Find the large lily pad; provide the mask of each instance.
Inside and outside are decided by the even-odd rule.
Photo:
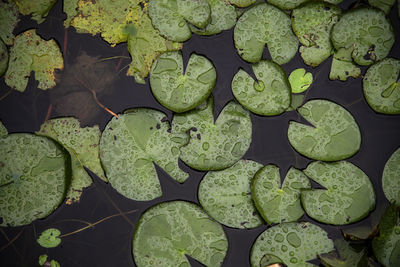
[[[387,58],[375,64],[368,69],[363,81],[363,89],[365,98],[372,109],[379,113],[390,114],[400,114],[400,60],[391,58]]]
[[[8,45],[12,45],[14,36],[13,33],[14,28],[15,28],[19,21],[19,14],[18,9],[14,2],[13,1],[9,1],[9,3],[8,3],[4,1],[0,1],[0,38],[4,43]]]
[[[279,167],[272,165],[266,165],[256,173],[251,185],[251,193],[255,204],[262,217],[270,224],[296,221],[302,217],[304,213],[300,201],[300,193],[302,189],[306,189],[311,187],[310,181],[304,173],[292,167],[287,173],[282,186],[281,185],[281,179],[279,169]]]
[[[19,34],[14,40],[14,44],[10,49],[10,54],[9,65],[5,77],[5,81],[7,85],[19,91],[23,92],[26,88],[31,71],[35,71],[35,78],[39,83],[38,88],[45,90],[56,86],[54,74],[55,69],[62,69],[64,65],[63,62],[63,58],[58,45],[53,39],[46,41],[36,34],[36,30],[32,29]]]
[[[179,42],[187,41],[191,36],[191,32],[188,22],[198,28],[205,28],[210,21],[211,15],[210,5],[209,5],[207,0],[151,0],[149,3],[149,15],[152,21],[153,26],[160,32],[160,34],[169,40]]]
[[[0,38],[0,76],[1,76],[6,72],[8,65],[9,56],[7,47]]]
[[[207,213],[217,221],[227,226],[235,228],[242,228],[246,229],[260,226],[263,222],[255,207],[251,197],[250,188],[251,181],[256,172],[263,166],[259,163],[249,160],[240,160],[231,167],[221,171],[211,171],[207,173],[199,185],[198,196],[200,203]]]
[[[58,0],[37,0],[33,1],[27,0],[13,0],[16,4],[19,10],[19,12],[23,15],[31,15],[32,19],[36,20],[39,24],[43,22],[47,16],[49,12],[53,6],[57,1]]]
[[[239,103],[252,112],[259,115],[271,116],[280,114],[287,110],[291,101],[291,88],[284,70],[277,64],[273,62],[264,60],[252,65],[253,71],[258,81],[256,81],[247,73],[243,70],[241,68],[232,80],[232,92]]]
[[[170,133],[170,129],[168,121],[163,113],[155,110],[144,108],[137,108],[113,118],[107,125],[102,135],[100,142],[100,158],[110,183],[117,191],[126,197],[136,200],[144,201],[153,199],[162,195],[161,188],[155,168],[154,163],[158,165],[168,173],[174,179],[181,183],[188,179],[188,174],[182,171],[178,166],[179,147],[182,145],[177,143],[173,134]]]
[[[198,206],[192,203],[183,201],[174,201],[159,204],[147,210],[141,217],[135,229],[133,237],[133,254],[135,262],[138,267],[147,266],[173,266],[188,267],[191,265],[185,255],[190,256],[206,266],[213,267],[217,267],[221,266],[226,254],[228,247],[228,241],[221,225],[210,219],[206,213]]]
[[[333,52],[333,48],[330,39],[331,30],[334,24],[338,21],[341,14],[341,9],[332,4],[321,2],[310,2],[294,10],[293,11],[291,17],[293,30],[302,45],[299,50],[302,58],[307,65],[317,66],[329,57]]]
[[[387,14],[389,13],[391,9],[395,2],[395,0],[368,0],[368,3],[372,6],[381,9],[383,11]]]
[[[384,193],[386,197],[390,202],[395,201],[399,206],[400,202],[400,148],[398,148],[391,156],[385,165],[382,178],[382,185]]]
[[[99,146],[98,148],[101,133],[98,126],[81,128],[78,120],[74,118],[70,117],[68,118],[60,118],[49,120],[42,124],[40,130],[37,134],[49,137],[61,144],[71,155],[72,171],[71,184],[68,190],[67,197],[67,203],[70,203],[79,201],[83,189],[92,184],[92,179],[85,170],[84,166],[88,168],[104,181],[107,181],[100,163],[99,152]]]
[[[368,266],[367,249],[366,247],[362,245],[352,244],[347,242],[343,239],[338,239],[334,241],[337,251],[333,251],[331,252],[318,255],[318,256],[323,264],[323,266],[330,267],[357,267]]]
[[[187,140],[182,144],[187,144],[182,147],[180,156],[181,160],[191,167],[197,170],[221,170],[231,166],[239,160],[243,156],[250,146],[252,134],[252,125],[249,112],[244,109],[238,104],[230,102],[226,105],[214,123],[213,112],[214,102],[212,97],[195,109],[186,113],[174,115],[172,126],[173,132],[179,134]]]
[[[6,137],[0,138],[0,164],[0,208],[1,226],[18,226],[28,224],[37,219],[46,217],[51,213],[60,205],[64,198],[69,182],[70,161],[68,156],[63,149],[54,142],[47,138],[25,133],[23,134],[10,134]]]
[[[282,263],[288,266],[316,266],[307,262],[316,258],[318,254],[327,253],[334,249],[334,245],[331,239],[329,239],[326,232],[321,228],[309,222],[295,223],[283,223],[272,227],[263,232],[256,240],[251,251],[251,266],[254,267],[266,266],[273,263]]]
[[[335,161],[348,158],[355,154],[359,150],[361,143],[361,134],[358,125],[350,113],[341,106],[330,101],[326,100],[311,100],[296,110],[313,126],[306,125],[293,121],[289,121],[288,138],[290,143],[296,151],[303,155],[313,159],[327,161]]]
[[[318,221],[329,224],[340,225],[352,223],[360,220],[367,216],[374,208],[376,198],[374,188],[368,176],[360,169],[351,163],[345,161],[333,162],[335,163],[311,162],[303,172],[314,181],[327,189],[306,189],[301,191],[301,200],[303,207],[308,215]]]
[[[180,52],[163,53],[154,63],[151,69],[150,76],[150,83],[153,94],[157,100],[165,107],[175,112],[184,112],[193,109],[207,99],[215,85],[216,79],[216,71],[212,63],[206,58],[200,55],[192,54],[184,71],[182,55]]]
[[[395,39],[393,28],[390,21],[385,16],[384,12],[370,7],[360,7],[362,8],[353,9],[345,13],[335,25],[332,27],[331,38],[333,45],[336,50],[346,50],[347,52],[358,65],[369,65],[386,57],[388,54],[394,43]]]
[[[267,45],[268,49],[273,61],[279,64],[283,64],[288,62],[293,58],[297,51],[298,45],[298,40],[292,31],[290,17],[285,13],[279,9],[271,5],[264,3],[255,6],[246,11],[239,19],[234,29],[234,40],[235,46],[240,56],[246,61],[254,63],[261,60],[265,45]]]

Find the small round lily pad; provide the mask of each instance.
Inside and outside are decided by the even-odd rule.
[[[375,207],[376,198],[374,188],[368,176],[360,169],[351,163],[345,161],[333,162],[335,163],[315,162],[310,163],[304,171],[305,174],[314,181],[326,189],[304,189],[301,193],[301,200],[303,207],[308,215],[318,221],[325,223],[336,225],[348,224],[359,221],[368,215]]]
[[[266,165],[256,173],[251,185],[251,194],[255,204],[262,217],[270,224],[276,223],[296,221],[302,217],[304,213],[300,203],[300,193],[302,189],[310,188],[311,186],[310,181],[304,173],[294,168],[290,168],[281,187],[281,179],[279,169],[279,167],[272,165]]]
[[[363,79],[363,88],[365,99],[372,109],[379,113],[390,114],[400,114],[400,60],[390,58],[386,58],[370,67],[367,71]]]
[[[273,61],[279,64],[284,64],[288,62],[293,58],[297,51],[298,45],[298,40],[292,31],[290,17],[285,13],[279,9],[269,4],[264,3],[262,4],[256,5],[245,12],[239,19],[234,29],[234,43],[239,55],[245,60],[252,63],[255,63],[261,60],[265,45],[267,45],[268,49]]]
[[[0,76],[1,76],[6,72],[8,65],[9,56],[7,47],[0,38]]]
[[[288,266],[315,266],[307,262],[316,258],[318,254],[327,253],[334,250],[334,245],[332,240],[328,238],[327,234],[323,229],[318,226],[308,222],[296,223],[292,222],[279,224],[270,228],[265,231],[258,237],[253,245],[250,258],[252,267],[268,266],[269,264],[278,263],[282,263]]]
[[[62,234],[61,233],[58,229],[53,228],[49,228],[41,233],[37,241],[42,247],[47,248],[53,248],[58,246],[61,242],[61,238],[58,237]]]
[[[232,92],[239,103],[252,112],[259,115],[269,116],[281,114],[289,107],[291,100],[291,91],[289,82],[283,69],[277,64],[273,62],[264,60],[257,63],[252,66],[255,75],[258,80],[257,82],[247,73],[241,69],[234,77],[232,81]]]
[[[293,93],[301,93],[308,89],[310,85],[311,85],[313,81],[313,77],[312,73],[308,72],[303,68],[298,68],[291,72],[288,79]]]
[[[205,28],[210,21],[211,17],[211,10],[207,0],[151,0],[149,3],[149,15],[152,21],[153,26],[160,32],[160,34],[169,40],[173,41],[182,42],[191,38],[191,31],[188,22],[198,28]]]
[[[221,266],[226,254],[228,247],[228,240],[221,225],[214,221],[198,206],[192,203],[183,201],[174,201],[170,202],[165,202],[152,207],[143,213],[136,226],[133,238],[133,255],[136,266],[140,267],[149,266],[171,266],[190,267],[186,254],[206,266],[215,267]]]
[[[289,121],[288,136],[289,142],[296,151],[303,155],[316,160],[331,161],[335,161],[348,158],[355,154],[359,150],[361,143],[361,134],[358,126],[352,115],[345,109],[339,105],[327,100],[311,100],[296,110],[313,126],[306,125],[293,121]]]
[[[400,202],[400,148],[398,148],[391,156],[385,165],[382,177],[382,186],[384,193],[386,197],[390,202],[395,201],[399,206]]]
[[[168,52],[161,55],[153,64],[150,73],[150,83],[153,94],[157,100],[165,107],[175,112],[184,112],[192,109],[206,100],[209,96],[216,83],[216,71],[212,63],[206,58],[202,56],[194,54],[191,55],[187,66],[184,73],[183,61],[181,52]]]
[[[263,165],[250,160],[240,160],[231,167],[221,171],[209,171],[204,177],[199,186],[198,194],[199,202],[208,214],[217,221],[227,226],[235,228],[252,228],[260,226],[263,222],[255,207],[250,194],[250,184],[254,175]]]

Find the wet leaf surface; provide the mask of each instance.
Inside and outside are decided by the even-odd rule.
[[[230,3],[236,6],[236,7],[243,8],[247,7],[255,3],[256,3],[257,0],[229,0],[229,4]]]
[[[57,1],[58,0],[37,0],[33,1],[21,0],[13,0],[17,6],[19,10],[19,12],[23,15],[31,15],[32,19],[36,20],[39,24],[43,22],[47,16],[49,12],[53,6]]]
[[[361,69],[357,67],[357,65],[353,63],[350,58],[350,61],[343,60],[336,58],[336,54],[335,54],[332,59],[332,63],[330,73],[329,75],[329,79],[333,80],[337,80],[346,81],[349,77],[358,78],[361,74]]]
[[[57,229],[53,228],[49,228],[42,232],[37,240],[37,241],[42,247],[47,248],[53,248],[58,246],[61,242],[61,238],[59,237],[61,234],[61,232]]]
[[[284,10],[290,10],[300,6],[302,4],[308,2],[313,2],[309,0],[267,0],[267,2],[276,6]],[[342,2],[344,0],[325,0],[324,2],[330,3],[333,4],[338,4]]]
[[[287,111],[293,111],[300,107],[303,103],[305,98],[305,95],[303,94],[296,94],[292,93],[291,98],[291,103]]]
[[[398,148],[391,156],[385,165],[382,177],[382,186],[384,193],[386,197],[390,202],[394,201],[400,205],[400,148]]]
[[[313,78],[312,73],[308,72],[303,68],[299,68],[292,71],[288,78],[291,88],[292,93],[301,93],[308,89],[312,83],[313,82]]]
[[[357,244],[352,244],[342,239],[338,239],[334,241],[336,251],[331,251],[333,252],[318,255],[323,265],[327,267],[357,267],[368,266],[367,249],[365,246]]]
[[[18,9],[14,2],[10,1],[9,3],[4,2],[6,1],[1,1],[0,4],[0,38],[4,43],[8,45],[12,45],[14,36],[13,33],[14,28],[15,28],[19,21],[19,14]]]

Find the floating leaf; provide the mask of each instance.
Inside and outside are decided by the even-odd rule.
[[[334,5],[322,2],[310,2],[294,10],[293,11],[291,17],[293,30],[302,45],[299,50],[302,58],[307,65],[318,66],[332,54],[333,48],[330,39],[330,33],[333,26],[339,19],[342,10]]]
[[[302,217],[304,213],[300,203],[300,193],[302,189],[310,188],[311,186],[310,182],[306,175],[300,171],[294,168],[290,168],[286,175],[285,179],[282,185],[280,176],[279,167],[272,165],[266,165],[256,173],[251,185],[251,194],[255,204],[262,217],[270,224],[296,221]]]
[[[45,255],[40,255],[39,258],[38,262],[40,266],[43,266],[47,260],[48,256],[49,255],[43,254]]]
[[[383,11],[387,14],[389,13],[391,9],[395,2],[395,0],[368,0],[368,3],[372,6],[381,9]]]
[[[327,233],[321,228],[308,222],[303,222],[301,223],[282,223],[267,229],[258,237],[253,245],[251,252],[251,266],[254,267],[266,266],[260,263],[264,263],[266,258],[280,259],[280,262],[288,266],[316,266],[307,262],[316,258],[318,254],[327,253],[333,250],[334,246],[332,240],[328,238]],[[269,263],[278,263],[273,260]]]
[[[306,125],[293,121],[289,121],[288,138],[290,143],[296,151],[303,155],[313,159],[327,161],[335,161],[348,158],[355,154],[359,150],[361,142],[361,136],[359,128],[356,122],[350,113],[341,106],[330,101],[326,100],[310,100],[297,110],[312,126]]]
[[[50,265],[50,267],[60,267],[60,265],[57,261],[53,260],[51,260]]]
[[[213,112],[214,103],[212,96],[206,102],[195,109],[186,113],[174,115],[172,126],[173,133],[179,133],[187,139],[182,141],[185,146],[181,147],[181,152],[180,156],[181,160],[191,167],[197,170],[221,170],[231,166],[239,160],[246,152],[250,146],[252,134],[252,125],[249,112],[244,109],[238,104],[230,102],[226,105],[214,123]],[[186,134],[189,130],[190,134]]]
[[[150,74],[150,81],[151,89],[156,99],[165,107],[175,112],[184,112],[194,108],[203,102],[208,98],[216,83],[216,71],[212,63],[205,57],[194,54],[191,55],[187,66],[184,71],[182,55],[180,52],[169,52],[161,55],[153,64]]]
[[[361,69],[356,66],[352,61],[348,61],[342,60],[335,58],[335,54],[332,60],[331,71],[330,69],[329,79],[333,80],[337,80],[346,81],[349,77],[358,78],[361,74]]]
[[[57,1],[58,0],[37,0],[33,1],[27,0],[13,0],[17,6],[19,10],[19,12],[23,15],[31,15],[32,19],[36,20],[39,24],[43,22],[47,16],[49,12],[53,6]]]
[[[176,142],[175,135],[170,133],[170,127],[167,119],[164,113],[155,110],[144,108],[138,108],[126,112],[126,113],[113,118],[107,125],[102,135],[100,142],[100,158],[110,183],[117,191],[126,197],[136,200],[146,201],[162,196],[161,188],[155,168],[154,163],[158,165],[162,168],[173,178],[182,184],[188,178],[188,174],[182,171],[178,166],[179,148],[182,145]]]
[[[92,184],[92,180],[85,170],[84,166],[88,168],[104,181],[107,181],[100,163],[98,147],[101,133],[98,126],[81,128],[78,120],[74,118],[71,117],[67,118],[59,118],[46,121],[41,126],[40,130],[37,134],[49,137],[61,144],[71,155],[72,171],[71,184],[67,193],[67,203],[70,203],[79,201],[83,189]]]
[[[384,193],[386,197],[390,202],[395,201],[396,203],[400,203],[400,148],[398,148],[391,156],[385,165],[382,178],[382,186]]]
[[[9,134],[8,136],[0,139],[0,175],[0,206],[1,226],[17,226],[31,223],[33,220],[46,217],[55,210],[64,199],[68,183],[70,167],[70,162],[66,153],[51,140],[47,138],[28,134]]]
[[[255,3],[256,3],[257,0],[229,0],[229,4],[230,3],[240,8],[248,7],[249,6]]]
[[[301,106],[302,105],[305,98],[305,95],[301,94],[296,94],[292,93],[291,98],[291,103],[287,111],[291,111],[295,110]]]
[[[0,1],[0,38],[4,43],[8,45],[12,45],[14,36],[13,33],[14,28],[15,28],[19,21],[19,14],[18,9],[17,7],[13,1],[9,1],[9,3],[8,3],[4,1]]]
[[[263,220],[259,215],[253,203],[250,192],[250,184],[254,175],[263,165],[250,160],[240,160],[232,166],[222,171],[209,171],[204,177],[199,186],[198,194],[199,202],[208,214],[217,221],[227,226],[235,228],[243,228],[245,229],[257,227],[263,224]]]
[[[342,239],[338,239],[334,241],[337,251],[333,251],[331,252],[318,255],[323,265],[327,267],[352,267],[357,266],[361,267],[364,266],[368,266],[367,249],[365,246],[353,244],[349,243]]]
[[[221,225],[210,219],[204,211],[198,206],[192,203],[183,201],[174,201],[170,202],[165,202],[152,207],[142,214],[136,227],[133,237],[133,255],[135,262],[138,267],[154,265],[157,266],[190,266],[186,255],[188,255],[206,266],[213,267],[221,266],[226,254],[228,247],[228,241]]]
[[[367,216],[375,207],[375,202],[376,198],[374,188],[368,176],[360,169],[350,163],[345,161],[333,162],[335,163],[311,162],[303,172],[314,181],[327,189],[306,189],[301,191],[301,200],[303,207],[308,215],[318,221],[325,223],[337,225],[349,224],[360,220]]]
[[[38,88],[45,90],[55,86],[54,75],[55,69],[63,69],[63,58],[58,45],[53,39],[46,41],[36,34],[36,30],[32,29],[19,34],[14,40],[14,44],[10,49],[10,54],[9,65],[5,77],[5,81],[7,85],[21,92],[25,91],[31,71],[35,71],[35,79],[39,81]]]
[[[254,63],[261,60],[265,45],[267,45],[273,61],[279,64],[283,64],[288,62],[293,58],[297,51],[298,45],[298,41],[292,31],[290,18],[286,13],[271,5],[264,3],[255,6],[246,11],[239,19],[234,29],[234,40],[235,46],[240,56],[246,61]]]
[[[198,28],[205,28],[211,19],[210,13],[211,14],[210,6],[207,0],[151,0],[149,3],[149,15],[155,28],[159,30],[160,34],[169,40],[178,42],[182,42],[191,38],[191,31],[188,22]]]
[[[363,89],[365,98],[372,109],[379,113],[390,114],[400,114],[400,60],[390,58],[386,58],[370,67],[367,71],[363,79]]]
[[[42,247],[47,248],[53,248],[58,246],[61,242],[61,237],[60,239],[61,232],[57,229],[53,228],[49,228],[42,232],[37,240],[37,241]]]
[[[308,2],[310,2],[310,0],[267,0],[267,2],[276,6],[284,10],[290,10],[300,6],[302,4]],[[334,4],[338,4],[344,0],[326,0],[323,2],[326,2]]]
[[[0,76],[2,76],[6,71],[8,66],[8,62],[9,58],[7,46],[5,45],[1,39],[0,40]]]
[[[372,247],[374,254],[378,260],[383,266],[392,267],[400,266],[400,206],[392,203],[386,210],[383,216],[379,225],[379,235],[374,238],[372,242]]]
[[[7,130],[1,121],[0,122],[0,138],[6,137],[8,135],[8,131]]]
[[[288,79],[291,87],[291,91],[294,93],[301,93],[308,89],[309,87],[312,83],[313,82],[313,78],[312,73],[308,72],[303,68],[298,68],[291,72]]]
[[[78,5],[79,0],[64,0],[63,3],[63,12],[66,13],[67,17],[64,22],[64,27],[66,27],[67,28],[71,26],[71,23],[72,19],[78,15],[78,10],[77,10],[79,6]]]
[[[239,103],[252,112],[259,115],[269,116],[281,114],[289,107],[291,100],[291,89],[285,71],[277,64],[273,62],[264,60],[252,65],[253,71],[258,81],[256,81],[247,73],[241,69],[235,75],[232,82],[232,90],[235,97]]]

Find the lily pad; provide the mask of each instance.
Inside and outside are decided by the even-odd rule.
[[[400,205],[400,148],[398,148],[391,156],[385,165],[382,178],[382,185],[384,193],[386,197],[390,202],[394,201]]]
[[[308,222],[292,223],[282,223],[267,229],[258,237],[253,245],[251,252],[251,266],[254,267],[267,266],[265,265],[261,265],[267,257],[276,259],[269,262],[273,263],[277,263],[276,260],[280,259],[279,263],[283,263],[287,266],[316,266],[307,262],[316,258],[318,254],[327,253],[334,249],[334,245],[331,239],[329,239],[326,232],[318,226]]]
[[[48,256],[47,254],[43,254],[45,255],[40,255],[38,261],[39,265],[42,266],[44,265],[47,260]]]
[[[250,145],[252,136],[252,125],[249,112],[244,109],[238,104],[230,101],[223,109],[214,124],[213,111],[214,104],[212,96],[206,102],[202,104],[194,110],[181,114],[176,114],[173,119],[172,126],[173,133],[180,134],[182,144],[180,157],[182,161],[194,169],[203,171],[212,170],[221,170],[231,166],[244,156]]]
[[[1,121],[0,122],[0,138],[7,137],[8,133],[7,129],[5,127]]]
[[[42,124],[40,130],[37,134],[49,137],[61,144],[71,155],[72,171],[71,184],[67,193],[67,204],[79,201],[83,189],[91,185],[92,183],[92,179],[85,170],[84,166],[88,168],[104,181],[107,181],[100,163],[99,152],[99,146],[98,148],[101,133],[98,126],[81,128],[78,120],[74,118],[71,117],[67,118],[60,118],[49,120]]]
[[[58,229],[53,228],[49,228],[41,233],[37,241],[42,247],[47,248],[53,248],[58,246],[61,242],[61,238],[58,237],[62,234],[61,233]]]
[[[240,160],[232,166],[222,171],[211,171],[206,174],[200,183],[198,193],[199,202],[208,214],[217,221],[229,227],[246,229],[258,227],[264,223],[258,212],[251,198],[250,185],[252,179],[255,174],[263,165],[250,160]]]
[[[331,30],[334,24],[338,21],[341,14],[341,9],[332,4],[321,2],[311,2],[293,10],[291,17],[293,30],[302,45],[299,50],[302,58],[307,65],[317,66],[329,57],[333,52],[333,48],[330,39]]]
[[[13,33],[14,28],[15,28],[19,21],[19,14],[18,9],[17,7],[13,1],[9,1],[9,3],[8,3],[4,1],[0,1],[0,38],[4,43],[8,45],[12,45],[14,36]]]
[[[258,81],[256,81],[247,73],[241,69],[235,75],[232,82],[232,92],[239,103],[252,112],[259,115],[269,116],[281,114],[289,107],[291,100],[291,89],[285,71],[276,63],[264,60],[252,65],[253,71]]]
[[[343,49],[348,51],[355,63],[365,66],[365,65],[369,65],[386,57],[391,49],[395,40],[394,31],[391,23],[385,16],[384,12],[370,7],[363,7],[350,10],[344,14],[337,23],[332,27],[331,38],[334,48],[337,50]]]
[[[264,3],[255,6],[246,11],[238,20],[234,29],[234,43],[239,55],[245,60],[252,63],[257,62],[261,60],[265,45],[267,45],[268,49],[273,61],[279,64],[284,64],[288,62],[293,58],[297,51],[298,45],[298,41],[291,28],[291,21],[289,16],[279,9],[269,4]]]
[[[69,27],[71,26],[71,22],[74,17],[78,15],[78,10],[77,10],[79,6],[78,5],[79,0],[64,0],[63,3],[63,12],[66,13],[67,17],[64,22],[64,27],[68,28]]]
[[[157,100],[165,107],[175,112],[184,112],[194,108],[203,102],[208,98],[216,83],[216,71],[212,63],[206,58],[200,55],[192,54],[184,71],[182,55],[180,52],[169,52],[161,55],[154,63],[151,69],[150,76],[150,83],[153,94]]]
[[[291,72],[288,79],[290,84],[292,93],[301,93],[308,89],[310,85],[311,85],[313,81],[313,77],[312,73],[308,72],[303,68],[298,68]]]
[[[49,12],[53,6],[57,1],[58,0],[37,0],[33,1],[25,0],[13,0],[17,6],[19,10],[19,12],[23,15],[31,15],[32,19],[36,20],[39,24],[43,22],[47,16]]]
[[[387,14],[389,13],[391,9],[395,2],[395,0],[368,0],[369,5],[373,6],[374,7],[378,8],[385,12]]]
[[[149,15],[152,21],[153,26],[160,32],[160,34],[169,40],[178,42],[182,42],[190,39],[191,35],[191,29],[190,31],[189,23],[198,28],[205,28],[210,21],[211,17],[211,11],[210,6],[207,0],[151,0],[149,3]]]
[[[247,7],[255,3],[256,3],[257,0],[229,0],[229,4],[230,3],[236,6],[236,7],[243,8]]]
[[[356,66],[352,61],[348,61],[337,59],[334,54],[332,61],[331,70],[330,69],[329,79],[333,80],[337,80],[346,81],[349,77],[358,78],[361,74],[361,69]]]
[[[58,146],[50,139],[30,134],[10,134],[6,137],[0,138],[0,163],[0,206],[1,226],[18,226],[28,224],[37,219],[46,217],[56,209],[64,199],[69,181],[70,164],[69,157],[62,148]]]
[[[350,113],[341,106],[330,101],[326,100],[311,100],[296,110],[313,126],[306,125],[293,121],[289,121],[288,138],[290,143],[296,151],[305,156],[316,160],[331,161],[335,161],[348,158],[355,154],[359,150],[361,143],[361,134],[358,125]]]
[[[360,169],[350,163],[345,161],[333,162],[335,163],[311,162],[303,172],[314,181],[326,189],[306,189],[301,191],[301,200],[303,207],[308,215],[318,221],[325,223],[337,225],[349,224],[360,220],[367,216],[375,207],[375,202],[376,198],[374,188],[368,176]]]
[[[334,241],[337,251],[333,251],[331,252],[318,255],[323,265],[327,267],[352,267],[357,266],[361,267],[364,266],[368,266],[367,249],[364,245],[352,244],[347,242],[343,239],[338,239]]]
[[[296,221],[302,217],[304,213],[300,201],[300,192],[304,189],[311,188],[311,183],[305,174],[298,170],[292,167],[287,173],[284,181],[282,185],[280,176],[279,167],[272,165],[266,165],[256,173],[251,185],[251,193],[257,208],[264,220],[270,224]]]
[[[281,9],[286,10],[290,10],[300,6],[302,4],[308,2],[310,2],[310,0],[267,0],[267,2],[280,8]],[[338,4],[344,0],[326,0],[323,2],[327,2],[333,4]]]
[[[39,83],[38,88],[45,90],[55,86],[55,79],[54,75],[55,69],[63,69],[63,58],[58,45],[53,39],[46,41],[36,34],[36,30],[32,29],[19,34],[14,41],[14,45],[10,48],[9,65],[5,77],[5,81],[7,85],[21,92],[25,91],[31,71],[35,71],[35,78]]]
[[[172,266],[189,267],[190,263],[186,257],[188,255],[206,266],[213,267],[221,266],[226,254],[228,247],[228,241],[223,229],[220,225],[208,217],[208,215],[198,206],[192,203],[183,201],[173,201],[171,202],[165,202],[152,207],[142,214],[136,227],[133,237],[133,255],[135,262],[138,267],[154,265],[155,266]]]
[[[136,108],[118,116],[110,121],[103,132],[100,142],[100,159],[110,183],[117,191],[126,197],[131,199],[143,201],[151,200],[162,195],[161,187],[159,182],[154,163],[161,167],[175,180],[182,183],[188,178],[188,174],[182,171],[178,166],[179,148],[181,144],[177,143],[175,139],[175,135],[170,133],[170,126],[164,113],[152,109],[142,108]]]
[[[0,76],[1,76],[6,72],[8,65],[9,56],[7,47],[0,38]]]
[[[379,113],[390,114],[400,114],[400,60],[390,58],[386,58],[370,67],[367,71],[363,81],[363,89],[365,98],[372,109]]]
[[[379,235],[374,238],[372,242],[372,247],[374,254],[378,260],[383,266],[392,267],[400,266],[400,206],[392,203],[386,210],[383,216],[379,225]]]

